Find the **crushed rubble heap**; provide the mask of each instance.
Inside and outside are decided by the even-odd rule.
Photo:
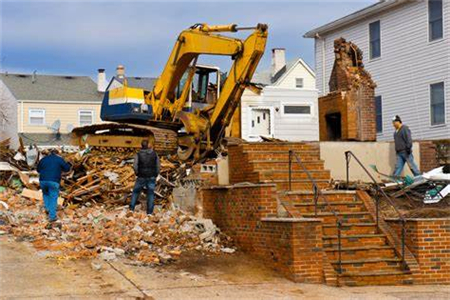
[[[105,260],[113,260],[121,256],[147,264],[164,264],[176,259],[184,252],[194,250],[211,253],[224,252],[229,253],[235,250],[227,247],[232,242],[208,219],[200,219],[186,214],[178,210],[156,210],[155,214],[148,216],[142,212],[131,212],[125,207],[107,208],[103,205],[89,203],[75,209],[69,206],[62,210],[58,211],[59,222],[50,229],[46,229],[47,220],[41,202],[22,197],[10,188],[0,194],[0,233],[12,233],[17,239],[31,242],[39,250],[48,251],[48,256],[63,259],[73,259],[89,257],[98,257]]]

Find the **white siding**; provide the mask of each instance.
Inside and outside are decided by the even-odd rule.
[[[249,139],[249,135],[251,123],[251,117],[250,115],[252,107],[266,108],[271,109],[273,114],[272,118],[273,137],[285,140],[294,141],[317,141],[319,138],[318,117],[317,94],[317,90],[297,89],[287,89],[275,87],[265,87],[261,95],[257,95],[247,90],[245,92],[241,99],[242,107],[241,117],[242,135],[243,139]],[[311,115],[305,115],[283,114],[283,105],[304,105],[311,105]]]
[[[391,123],[392,116],[398,114],[411,129],[415,139],[429,139],[450,138],[450,37],[450,1],[444,1],[444,39],[433,42],[428,42],[428,14],[427,1],[419,1],[405,4],[391,10],[331,33],[322,36],[322,39],[317,39],[315,48],[317,85],[320,94],[328,93],[328,82],[334,60],[333,42],[336,38],[343,37],[355,43],[364,52],[364,64],[377,84],[376,95],[381,95],[383,100],[383,132],[378,135],[378,140],[392,140],[393,129]],[[444,80],[446,91],[446,125],[431,127],[430,122],[429,84]],[[369,23],[378,20],[381,24],[381,58],[369,60]],[[326,51],[323,59],[322,49],[324,40]]]
[[[275,86],[283,88],[296,88],[296,78],[303,78],[303,89],[315,89],[315,77],[299,60],[294,66],[293,65],[289,71],[278,80]]]
[[[11,138],[10,145],[14,149],[18,147],[19,142],[18,142],[17,107],[17,101],[13,95],[3,82],[0,79],[0,92],[1,96],[0,101],[0,142],[8,138]]]

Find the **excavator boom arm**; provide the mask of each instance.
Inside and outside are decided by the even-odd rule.
[[[246,86],[249,82],[264,51],[267,34],[267,26],[260,24],[256,27],[244,28],[245,30],[252,29],[256,30],[244,42],[239,39],[219,35],[214,32],[235,32],[240,30],[235,24],[227,25],[210,26],[206,24],[197,24],[182,32],[179,36],[163,71],[155,85],[151,94],[147,99],[147,103],[152,105],[155,120],[161,120],[165,118],[164,111],[170,111],[171,115],[166,118],[174,119],[176,113],[182,109],[182,105],[176,102],[174,95],[175,90],[183,75],[192,63],[196,61],[199,55],[215,55],[232,56],[234,62],[216,105],[216,109],[211,120],[211,124],[217,124],[217,119],[228,115],[226,125],[231,120],[232,112],[236,106],[235,102],[239,100]]]

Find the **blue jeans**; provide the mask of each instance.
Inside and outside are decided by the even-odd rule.
[[[57,218],[56,214],[57,206],[57,201],[59,194],[59,190],[60,186],[59,183],[51,181],[41,181],[40,184],[43,193],[43,197],[45,209],[48,212],[50,221],[55,221]]]
[[[402,151],[403,152],[399,152],[395,155],[397,156],[397,160],[394,173],[394,176],[400,176],[404,167],[405,163],[407,163],[412,172],[414,176],[417,176],[421,174],[416,164],[415,165],[413,154],[408,155],[406,152]]]
[[[134,211],[136,204],[137,201],[144,187],[148,188],[147,189],[147,214],[151,214],[153,213],[154,205],[154,191],[156,183],[156,177],[146,178],[137,177],[135,185],[133,190],[132,197],[130,207],[130,209]]]

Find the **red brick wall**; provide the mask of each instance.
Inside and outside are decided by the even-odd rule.
[[[212,219],[219,228],[232,237],[240,249],[262,258],[267,263],[290,279],[299,282],[320,283],[324,282],[322,266],[323,257],[322,242],[322,228],[320,220],[314,219],[281,219],[275,218],[277,214],[277,203],[275,185],[250,185],[244,186],[206,188],[201,191],[203,203],[204,217]]]
[[[319,98],[319,133],[321,141],[325,141],[330,140],[328,136],[327,129],[326,115],[334,113],[341,113],[341,140],[376,141],[376,118],[375,111],[374,90],[366,86],[361,86],[357,89],[344,92],[332,92],[325,96]]]
[[[418,274],[413,274],[415,278],[415,282],[421,284],[450,284],[450,218],[445,219],[412,219],[407,221],[406,226],[406,244],[417,260],[420,268]],[[401,237],[401,222],[389,220],[388,222],[397,232]]]
[[[423,172],[427,172],[439,166],[437,159],[436,145],[431,141],[419,141],[420,155],[420,163],[421,171]]]
[[[306,154],[302,153],[301,156],[303,161],[318,161],[320,158],[320,152],[319,143],[315,142],[296,143],[284,142],[278,143],[254,143],[232,144],[228,146],[229,161],[229,176],[230,184],[245,182],[257,183],[269,179],[262,176],[261,172],[253,170],[257,163],[252,162],[255,160],[261,161],[268,160],[272,160],[275,155],[269,151],[283,151],[285,156],[286,163],[281,163],[273,167],[283,166],[284,170],[288,170],[288,166],[287,162],[288,158],[288,151],[293,150],[297,152],[306,151],[313,152]],[[325,174],[323,179],[329,179],[329,174]],[[322,162],[318,162],[318,164],[322,164]],[[319,166],[323,169],[323,165]],[[282,178],[274,178],[278,180]],[[261,151],[257,153],[254,151]]]

